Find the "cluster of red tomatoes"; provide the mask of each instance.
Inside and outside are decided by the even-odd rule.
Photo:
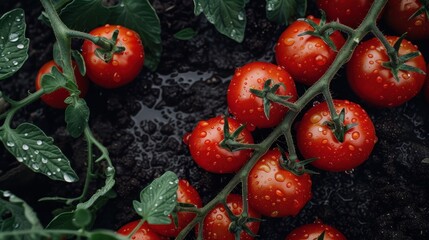
[[[90,34],[97,37],[104,37],[110,40],[115,30],[118,30],[118,34],[115,40],[115,45],[112,50],[100,51],[101,48],[89,40],[85,40],[82,46],[82,55],[85,63],[86,71],[86,75],[82,76],[75,62],[73,62],[74,74],[76,79],[76,83],[80,92],[80,97],[84,97],[88,90],[89,85],[88,78],[95,84],[104,88],[116,88],[127,84],[134,80],[143,68],[144,62],[144,48],[139,35],[134,31],[125,27],[117,25],[106,25],[92,30]],[[65,88],[61,88],[51,93],[45,94],[41,97],[46,104],[54,108],[63,109],[68,106],[64,101],[69,96],[69,92]],[[56,67],[61,71],[63,70],[52,60],[43,65],[39,70],[36,80],[36,90],[41,89],[42,76],[51,72],[52,68]],[[111,55],[110,59],[103,59],[103,55]],[[122,46],[124,49],[117,48]]]

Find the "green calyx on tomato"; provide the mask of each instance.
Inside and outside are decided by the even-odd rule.
[[[383,67],[390,69],[396,81],[399,82],[400,80],[398,76],[399,71],[403,71],[416,72],[425,75],[424,71],[416,67],[406,64],[405,63],[411,59],[420,56],[420,52],[416,51],[405,54],[401,56],[399,56],[399,50],[401,46],[402,41],[405,37],[406,33],[405,33],[394,43],[392,51],[387,51],[388,55],[389,55],[390,61],[384,62],[382,64]]]
[[[331,28],[325,29],[327,30],[322,30],[324,25],[326,24],[326,15],[324,11],[320,10],[321,14],[320,23],[318,24],[312,20],[307,18],[299,19],[297,20],[301,20],[309,24],[314,30],[302,32],[297,36],[309,35],[313,36],[318,37],[324,41],[332,50],[336,52],[337,51],[337,47],[336,46],[330,37],[330,36],[334,31],[335,30]]]
[[[422,4],[422,6],[414,13],[410,16],[408,20],[411,20],[415,18],[423,13],[425,14],[428,19],[429,19],[429,0],[420,0],[420,1]]]
[[[230,131],[228,120],[227,121],[228,117],[226,114],[224,117],[224,131],[223,129],[224,135],[224,139],[218,144],[223,148],[228,150],[231,152],[248,149],[253,149],[258,145],[242,143],[242,139],[239,138],[240,135],[245,128],[246,126],[242,124],[233,132],[231,134]]]
[[[117,39],[119,34],[119,30],[117,28],[113,33],[111,39],[103,38],[99,39],[102,41],[104,40],[107,41],[108,48],[97,48],[95,51],[96,56],[97,56],[105,62],[107,63],[111,61],[113,57],[113,53],[114,54],[120,53],[125,51],[125,47],[116,45]]]
[[[279,83],[275,84],[271,87],[272,79],[267,79],[265,82],[262,90],[253,89],[250,89],[250,92],[259,97],[263,99],[263,103],[264,113],[266,118],[269,119],[271,106],[271,102],[279,103],[280,104],[290,109],[295,110],[296,108],[294,104],[287,101],[293,96],[281,96],[276,94],[277,90],[282,86],[286,89],[286,87],[283,83]]]
[[[292,173],[297,176],[300,176],[307,173],[308,174],[320,174],[317,172],[306,168],[306,166],[316,160],[318,159],[316,158],[312,158],[301,161],[297,161],[296,159],[292,159],[287,155],[285,150],[280,146],[278,144],[278,148],[281,154],[281,158],[279,160],[280,166],[284,169]]]
[[[357,123],[350,123],[345,125],[344,123],[345,117],[345,109],[343,108],[340,113],[339,115],[335,114],[335,116],[332,116],[332,120],[324,122],[324,124],[328,126],[333,132],[334,135],[339,142],[344,142],[344,138],[346,133],[354,127],[357,126]]]
[[[243,231],[247,233],[250,236],[254,238],[258,236],[251,230],[247,224],[253,222],[260,222],[263,220],[259,218],[257,218],[249,217],[247,213],[243,213],[237,216],[227,207],[226,202],[225,204],[225,208],[228,215],[231,220],[231,224],[229,226],[228,230],[233,233],[236,237],[236,239],[238,239],[237,237],[240,236],[241,232]]]

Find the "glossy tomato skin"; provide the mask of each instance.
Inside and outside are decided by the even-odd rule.
[[[287,101],[294,102],[298,96],[296,89],[295,84],[289,73],[280,67],[271,63],[263,62],[251,62],[237,69],[236,70],[234,75],[232,78],[227,91],[227,100],[229,112],[237,118],[240,122],[248,124],[251,127],[266,128],[273,127],[279,124],[288,110],[288,108],[276,103],[271,103],[269,119],[267,119],[264,113],[263,99],[250,92],[250,89],[262,90],[266,80],[271,79],[272,83],[271,86],[278,83],[282,83],[285,87],[281,86],[276,93],[277,95],[290,96],[292,97]]]
[[[301,121],[298,126],[296,138],[297,138],[297,145],[301,153],[305,159],[316,158],[318,159],[311,163],[316,167],[323,170],[336,172],[350,170],[358,166],[368,159],[377,140],[375,133],[375,128],[370,118],[364,109],[357,104],[346,100],[333,100],[338,115],[343,108],[345,109],[345,117],[344,124],[358,124],[345,133],[344,142],[339,142],[334,135],[333,132],[325,123],[331,120],[328,107],[326,102],[321,103],[313,107],[305,113]]]
[[[296,216],[312,197],[311,189],[312,183],[309,173],[298,176],[287,170],[280,167],[279,162],[281,155],[280,151],[277,149],[273,149],[268,151],[265,155],[261,157],[249,173],[248,180],[248,199],[249,205],[264,216],[275,217]]]
[[[106,63],[95,54],[95,50],[100,47],[89,41],[85,40],[82,46],[82,54],[86,64],[88,77],[96,84],[105,88],[116,88],[127,84],[134,80],[140,72],[144,64],[144,48],[138,33],[125,27],[117,25],[107,25],[96,28],[90,32],[91,35],[111,39],[113,32],[117,29],[120,31],[117,39],[117,46],[121,46],[125,47],[125,51],[113,54],[112,60]]]
[[[322,222],[317,222],[309,224],[303,225],[295,229],[286,236],[285,240],[293,240],[314,239],[318,239],[319,235],[320,236],[324,231],[325,233],[323,240],[347,240],[347,238],[339,231],[335,228],[329,225],[321,223]]]
[[[327,20],[332,21],[337,21],[350,27],[354,28],[358,27],[368,12],[374,0],[316,0],[318,8],[323,10],[326,14]]]
[[[283,67],[291,74],[293,79],[298,82],[309,86],[316,82],[326,71],[335,58],[337,53],[328,46],[321,38],[309,35],[299,36],[301,33],[314,30],[309,24],[303,21],[295,21],[284,30],[277,42],[275,46],[275,55],[277,64]],[[338,50],[344,45],[345,40],[339,31],[335,31],[330,37]],[[318,24],[321,20],[310,15],[308,18]]]
[[[214,173],[231,173],[239,170],[250,158],[252,150],[243,150],[231,152],[229,150],[222,148],[219,144],[224,138],[224,116],[218,116],[207,120],[200,121],[189,136],[188,143],[191,155],[196,163],[205,170]],[[254,144],[253,135],[246,129],[243,130],[237,139],[242,143]],[[230,134],[242,125],[237,121],[229,117],[228,119]]]
[[[412,40],[420,40],[429,39],[429,20],[424,12],[414,18],[408,19],[423,6],[420,0],[389,0],[384,8],[384,12],[383,17],[388,27],[395,31],[398,35],[402,35],[403,33],[407,32],[406,38]]]
[[[234,236],[235,235],[228,230],[231,223],[231,221],[228,215],[223,204],[219,204],[209,212],[203,222],[203,240],[235,240]],[[227,204],[228,208],[232,211],[234,215],[238,215],[242,213],[243,207],[242,199],[241,195],[235,194],[230,194],[227,198]],[[253,233],[257,234],[259,230],[260,222],[251,222],[246,224],[250,229]],[[260,218],[260,214],[253,210],[251,206],[249,206],[248,211],[248,216],[254,218]],[[241,240],[250,240],[255,239],[245,232],[241,232],[240,237]]]
[[[64,109],[68,106],[64,101],[70,94],[65,88],[61,88],[51,93],[42,95],[41,100],[51,107],[59,109]],[[51,72],[52,67],[56,67],[62,72],[61,68],[52,60],[51,60],[46,63],[40,68],[36,77],[35,86],[37,90],[41,89],[41,84],[42,76]],[[88,90],[88,82],[87,78],[81,75],[75,63],[73,62],[74,73],[76,81],[78,88],[81,92],[79,97],[84,97]]]
[[[170,214],[171,224],[161,225],[149,224],[150,228],[152,229],[160,235],[165,236],[172,237],[176,237],[179,233],[182,230],[192,221],[195,216],[195,213],[185,212],[178,212],[178,226],[176,227]],[[202,201],[199,194],[195,188],[186,180],[180,179],[178,184],[177,197],[177,202],[192,204],[199,208],[203,207],[202,206]]]
[[[399,106],[417,95],[422,88],[425,80],[425,75],[414,72],[398,71],[399,83],[393,76],[390,70],[382,66],[382,63],[390,60],[384,48],[378,39],[374,38],[360,44],[356,49],[347,65],[347,78],[350,86],[355,93],[364,101],[376,107],[392,107]],[[406,64],[420,69],[426,73],[426,63],[422,55],[420,55],[407,61]],[[417,47],[407,40],[403,40],[399,52],[400,57],[408,53],[418,51]],[[395,43],[398,37],[386,36],[391,45]]]
[[[149,227],[147,223],[145,223],[132,235],[131,239],[136,240],[163,240],[163,238],[162,238],[151,229]],[[123,235],[127,235],[131,233],[134,228],[138,225],[139,221],[140,220],[136,220],[128,223],[121,227],[117,232],[118,234]]]

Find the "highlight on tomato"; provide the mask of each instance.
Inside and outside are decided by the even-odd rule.
[[[45,94],[41,96],[42,101],[51,107],[58,109],[64,109],[68,106],[64,101],[70,94],[67,89],[61,88],[53,92]],[[87,78],[81,75],[75,62],[71,62],[74,69],[74,73],[77,86],[80,91],[80,97],[84,97],[88,90],[89,84]],[[43,75],[50,73],[53,67],[56,67],[62,73],[62,69],[53,61],[55,60],[51,60],[47,62],[40,68],[36,77],[35,86],[37,90],[41,89],[41,82]]]
[[[296,100],[298,96],[294,82],[289,73],[280,67],[274,64],[265,62],[250,62],[241,67],[237,68],[229,84],[227,92],[227,100],[229,112],[239,121],[245,124],[250,128],[258,127],[259,128],[266,128],[273,127],[279,124],[288,110],[287,104],[292,103]],[[286,106],[279,103],[280,102],[285,102]]]
[[[323,223],[319,220],[318,220],[313,223],[307,224],[306,224],[296,228],[285,237],[285,240],[293,240],[312,239],[335,240],[346,240],[347,238],[338,230],[332,226]]]
[[[296,216],[312,197],[311,186],[312,188],[312,183],[310,175],[307,173],[300,175],[296,175],[291,171],[279,165],[282,155],[278,148],[269,151],[264,155],[263,155],[253,167],[248,176],[248,200],[249,204],[256,211],[265,216],[272,217]]]
[[[397,45],[399,49],[398,52],[398,66],[387,67],[386,64],[390,64],[390,59],[385,48],[377,38],[373,38],[363,42],[356,48],[350,60],[347,64],[347,78],[350,86],[354,93],[367,103],[376,107],[396,107],[408,101],[419,93],[423,86],[425,81],[426,63],[421,53],[419,52],[417,47],[405,39],[400,42],[400,38],[393,36],[385,36],[391,46]],[[394,67],[398,70],[396,79],[393,74]],[[409,57],[411,53],[416,53],[415,57]]]
[[[298,125],[296,136],[297,144],[299,150],[306,159],[316,158],[312,165],[322,170],[338,172],[354,169],[368,159],[372,151],[377,140],[375,129],[371,119],[364,109],[358,104],[345,100],[334,100],[334,104],[336,113],[339,117],[340,126],[335,126],[330,113],[327,102],[323,102],[314,106],[305,113]]]
[[[252,150],[248,149],[233,151],[228,150],[220,145],[225,138],[224,130],[225,120],[224,116],[219,116],[206,120],[201,120],[187,137],[186,141],[190,150],[191,155],[193,159],[200,167],[209,172],[216,173],[230,173],[238,171],[250,158]],[[253,144],[254,142],[251,132],[245,128],[242,128],[235,140],[244,144]],[[241,123],[232,118],[228,117],[227,119],[229,128],[229,133],[232,134],[241,127]]]
[[[82,46],[82,55],[86,64],[87,74],[91,81],[100,86],[106,88],[116,88],[128,84],[136,78],[142,69],[144,64],[144,48],[141,39],[137,32],[123,26],[117,25],[109,25],[109,24],[93,29],[89,34],[99,37],[104,37],[111,40],[116,43],[112,50],[105,50],[88,40],[85,40]]]
[[[323,38],[303,33],[310,31],[314,33],[323,36],[323,34],[318,33],[318,28],[324,24],[324,20],[319,19],[312,16],[308,16],[308,22],[301,20],[298,20],[294,22],[285,29],[279,38],[275,46],[275,55],[277,64],[286,69],[295,81],[303,84],[309,86],[315,83],[327,70],[335,58],[339,49],[344,45],[345,40],[341,33],[337,31],[333,32],[329,37]],[[308,23],[309,22],[313,22],[313,26]],[[327,42],[331,42],[331,46],[326,43]]]

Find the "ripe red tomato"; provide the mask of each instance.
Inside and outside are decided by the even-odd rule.
[[[149,227],[159,234],[165,236],[172,237],[176,237],[179,233],[181,231],[192,221],[195,216],[195,213],[185,212],[178,212],[178,226],[176,227],[170,214],[170,219],[173,221],[169,224],[161,225],[150,224]],[[192,204],[199,208],[203,207],[202,206],[202,201],[196,189],[186,180],[180,179],[178,184],[177,197],[177,201],[181,203],[185,203]]]
[[[309,224],[303,225],[295,229],[286,236],[285,240],[293,240],[312,239],[316,240],[323,232],[325,232],[323,240],[346,240],[346,237],[339,231],[335,228],[331,226],[324,224],[319,221],[317,221],[317,222]]]
[[[229,150],[222,148],[219,144],[224,138],[224,116],[217,116],[219,117],[212,118],[206,121],[200,121],[194,129],[188,139],[189,143],[190,153],[194,160],[199,166],[207,171],[215,173],[230,173],[239,170],[251,156],[252,150],[242,150],[231,152]],[[243,129],[237,140],[242,143],[253,144],[254,140],[251,134],[247,129]],[[240,123],[230,117],[228,120],[230,134],[240,127]]]
[[[116,88],[127,84],[136,78],[143,67],[144,61],[144,48],[138,33],[125,27],[117,25],[108,25],[96,28],[89,33],[95,36],[104,37],[111,39],[112,35],[115,30],[119,30],[119,34],[116,41],[117,45],[125,47],[125,51],[118,53],[114,53],[111,61],[107,62],[101,59],[95,54],[95,50],[100,47],[91,42],[92,41],[85,40],[82,47],[82,53],[87,69],[87,74],[94,83],[105,88]]]
[[[273,127],[279,124],[288,110],[288,108],[277,103],[271,103],[270,108],[269,119],[266,118],[264,111],[263,99],[250,92],[250,89],[262,90],[266,80],[271,79],[272,83],[271,86],[280,83],[284,85],[279,87],[275,94],[283,96],[292,96],[288,101],[293,102],[297,99],[297,93],[295,84],[289,73],[282,69],[282,68],[271,63],[261,62],[251,62],[237,69],[229,85],[227,93],[227,99],[229,111],[242,123],[250,124],[250,127],[266,128]]]
[[[223,204],[219,204],[209,212],[203,222],[203,239],[235,240],[234,234],[228,230],[231,224],[231,220],[228,215]],[[227,207],[231,210],[233,214],[237,216],[241,214],[243,210],[243,204],[241,195],[235,194],[230,194],[227,198]],[[250,222],[246,224],[253,233],[256,234],[258,233],[260,222]],[[248,216],[252,218],[260,218],[260,215],[256,212],[249,205],[248,212]],[[250,240],[255,239],[245,232],[241,232],[240,237],[241,240]]]
[[[384,8],[385,10],[383,17],[388,27],[395,31],[398,35],[402,35],[403,33],[407,32],[406,38],[412,40],[421,40],[429,38],[429,20],[424,11],[422,13],[411,19],[410,18],[413,14],[417,12],[422,6],[421,1],[417,0],[389,0]]]
[[[342,109],[345,109],[344,125],[357,124],[345,133],[343,142],[339,142],[332,131],[326,123],[332,119],[326,102],[321,103],[313,107],[305,113],[301,121],[298,126],[296,138],[297,138],[297,145],[301,153],[306,159],[313,158],[318,158],[312,164],[316,167],[323,170],[339,172],[353,169],[367,160],[377,140],[374,126],[366,111],[357,104],[344,100],[334,100],[334,104],[338,115]]]
[[[331,21],[337,21],[350,27],[354,28],[358,27],[368,12],[374,0],[317,0],[317,6],[325,12],[328,20]]]
[[[389,58],[384,47],[376,37],[360,44],[355,50],[347,66],[347,77],[351,88],[362,100],[374,106],[381,107],[394,107],[404,103],[417,95],[423,86],[425,80],[425,76],[416,72],[408,71],[398,71],[399,83],[393,76],[391,70],[382,66],[382,62],[388,62]],[[422,54],[407,61],[405,64],[418,68],[426,72],[426,64]],[[418,51],[417,47],[407,40],[403,40],[399,52],[399,56]],[[388,41],[392,46],[399,37],[387,36]]]
[[[131,239],[136,240],[161,240],[163,239],[152,230],[149,227],[147,223],[145,223],[132,235]],[[138,225],[139,221],[140,220],[136,220],[128,223],[120,228],[117,232],[118,234],[123,235],[127,235],[131,233],[134,228]]]
[[[292,76],[295,81],[309,86],[316,82],[326,71],[336,57],[337,53],[328,46],[321,38],[309,35],[299,36],[301,33],[314,30],[308,23],[299,20],[294,22],[286,28],[280,37],[275,47],[275,53],[277,64],[285,68]],[[345,40],[339,31],[335,31],[330,37],[338,50],[344,45]],[[319,24],[320,20],[311,16],[307,18]]]
[[[48,105],[54,108],[61,109],[65,109],[68,105],[63,101],[70,96],[69,92],[65,88],[61,88],[51,93],[42,95],[41,99]],[[56,66],[62,73],[62,69],[52,60],[50,60],[41,67],[38,72],[35,83],[36,90],[41,89],[41,82],[42,76],[51,72],[52,67]],[[81,75],[75,63],[73,61],[74,73],[78,87],[81,92],[79,97],[84,97],[88,90],[88,81],[85,77]]]
[[[248,199],[249,205],[264,216],[275,217],[296,216],[306,204],[310,200],[312,196],[311,190],[312,182],[309,174],[305,174],[298,176],[280,166],[279,161],[281,154],[277,148],[273,150],[269,150],[265,155],[261,157],[249,173],[248,180]]]

